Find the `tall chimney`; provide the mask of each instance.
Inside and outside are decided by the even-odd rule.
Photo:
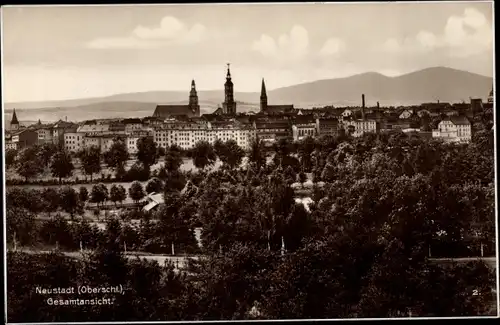
[[[366,119],[365,118],[365,96],[366,95],[362,94],[362,109],[361,107],[362,120]]]
[[[377,103],[377,109],[381,108],[380,107],[378,100]]]

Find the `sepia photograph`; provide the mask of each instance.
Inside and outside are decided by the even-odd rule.
[[[494,1],[386,2],[151,4],[2,6],[1,13],[3,156],[4,311],[6,323],[161,322],[369,319],[497,318],[499,309],[495,86]]]

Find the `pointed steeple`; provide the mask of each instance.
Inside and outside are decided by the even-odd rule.
[[[262,80],[261,90],[260,101],[260,108],[261,112],[264,112],[266,110],[267,106],[267,96],[265,84],[264,77]]]
[[[19,124],[16,114],[15,110],[14,108],[11,122],[11,126],[13,124],[17,124],[17,125]]]
[[[229,80],[231,79],[230,68],[230,63],[227,63],[227,74],[226,78]]]
[[[194,79],[193,78],[191,85],[191,87],[189,99],[189,105],[195,116],[199,116],[199,111],[200,107],[199,106],[198,97],[196,89],[196,87]]]
[[[39,119],[37,124],[40,125],[42,124],[40,119]]]

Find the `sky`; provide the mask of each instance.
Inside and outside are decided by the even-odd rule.
[[[2,7],[3,97],[5,102],[40,101],[97,97],[130,92],[173,90],[189,91],[191,80],[195,78],[198,90],[222,89],[226,73],[226,64],[230,62],[235,91],[258,92],[263,77],[268,90],[315,80],[345,77],[366,72],[378,72],[392,77],[428,67],[443,66],[493,77],[493,3],[476,1],[442,3],[382,3],[278,4],[188,5],[28,6]]]

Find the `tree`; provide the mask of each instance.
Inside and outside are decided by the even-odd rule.
[[[162,191],[163,189],[163,183],[160,179],[155,177],[156,178],[153,178],[147,183],[146,188],[146,193],[150,194],[151,193],[158,193]]]
[[[79,199],[82,204],[85,204],[89,198],[89,194],[87,188],[85,186],[81,186],[79,190]]]
[[[15,149],[7,149],[5,152],[5,161],[7,168],[14,166],[15,162],[16,162],[17,152]]]
[[[149,170],[151,166],[157,162],[158,154],[157,148],[157,144],[153,140],[151,137],[141,137],[137,142],[137,159],[142,165],[144,169]]]
[[[257,168],[259,171],[261,167],[266,164],[266,156],[264,151],[265,149],[263,143],[263,142],[258,139],[254,139],[251,144],[250,151],[248,152],[248,156],[249,162],[254,163]]]
[[[92,182],[93,174],[98,174],[101,170],[101,152],[99,146],[92,146],[81,150],[78,154],[81,164],[81,166],[85,175],[89,175]]]
[[[115,205],[116,207],[116,202],[123,202],[126,198],[126,191],[124,187],[120,185],[113,184],[110,190],[110,199]]]
[[[166,153],[166,151],[164,147],[160,147],[159,145],[157,153],[158,157],[164,157]]]
[[[216,156],[212,145],[205,141],[198,141],[195,145],[191,151],[191,154],[193,158],[193,162],[196,167],[200,169],[204,170],[206,166],[212,165],[216,161]]]
[[[115,138],[112,145],[108,151],[104,153],[104,160],[107,165],[114,170],[118,175],[118,171],[124,170],[125,163],[129,159],[129,155],[125,141],[123,139]]]
[[[108,195],[109,195],[107,187],[103,184],[97,184],[92,187],[92,188],[90,201],[97,204],[97,206],[98,206],[107,200],[108,200]]]
[[[301,141],[300,141],[298,145],[298,149],[299,157],[302,169],[303,170],[307,172],[311,171],[312,166],[311,155],[314,150],[316,146],[316,142],[315,141],[312,137],[308,136]]]
[[[182,156],[181,153],[182,149],[178,146],[174,144],[173,144],[166,150],[165,155],[165,167],[166,171],[171,172],[169,173],[178,171],[183,162]]]
[[[307,177],[305,173],[304,172],[300,172],[298,175],[299,178],[299,182],[303,184],[304,183],[307,181]]]
[[[244,150],[239,146],[235,140],[229,140],[224,144],[222,157],[219,156],[219,157],[223,163],[227,165],[231,169],[233,169],[239,166],[245,154]]]
[[[42,194],[42,198],[44,202],[44,209],[46,213],[47,211],[49,218],[51,212],[55,212],[63,202],[62,201],[62,197],[57,189],[49,187],[43,189]]]
[[[69,186],[67,186],[62,189],[60,193],[61,197],[61,206],[64,210],[65,211],[70,214],[72,220],[74,218],[74,214],[78,211],[81,210],[81,204],[79,200],[79,196],[76,190]]]
[[[48,167],[49,166],[53,156],[59,151],[57,145],[52,143],[45,143],[40,146],[39,147],[39,155],[43,163],[44,167]]]
[[[34,147],[28,147],[23,149],[20,154],[17,161],[18,161],[16,170],[18,174],[25,178],[26,183],[30,178],[36,177],[44,171],[44,166],[39,155],[37,149]]]
[[[65,150],[61,150],[56,152],[52,158],[51,167],[50,165],[51,171],[53,176],[58,177],[60,184],[62,178],[68,177],[72,175],[74,167],[70,153]]]
[[[129,195],[132,200],[138,205],[139,201],[145,197],[145,195],[143,187],[138,181],[134,181],[129,189]]]

